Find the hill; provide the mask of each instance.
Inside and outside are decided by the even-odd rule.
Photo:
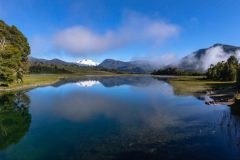
[[[80,72],[81,70],[81,69],[78,65],[71,63],[67,62],[57,59],[48,60],[44,59],[40,59],[32,57],[29,58],[30,62],[30,66],[29,71],[31,73],[71,73]]]
[[[97,74],[101,73],[105,74],[105,72],[115,72],[112,70],[108,70],[106,69],[93,66],[81,66],[75,63],[70,62],[66,62],[62,60],[58,59],[46,60],[48,59],[42,59],[31,57],[29,58],[30,62],[29,72],[32,73],[36,74],[48,73],[56,74],[65,73],[71,73],[90,74]]]
[[[176,67],[180,69],[182,69],[192,71],[205,72],[210,65],[213,64],[217,64],[215,63],[222,61],[226,61],[231,55],[235,55],[239,60],[240,51],[240,47],[230,45],[222,44],[221,44],[217,43],[219,44],[214,44],[214,45],[208,48],[200,49],[187,56],[184,57]]]
[[[113,69],[121,72],[132,73],[142,74],[143,73],[150,73],[153,69],[153,67],[146,61],[133,61],[125,62],[117,60],[109,59],[107,59],[98,65],[98,67],[108,69]]]

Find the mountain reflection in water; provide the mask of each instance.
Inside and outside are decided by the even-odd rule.
[[[207,159],[211,158],[226,159],[235,159],[240,156],[239,141],[239,132],[240,124],[238,106],[233,106],[230,108],[226,106],[207,106],[199,97],[182,95],[175,95],[173,86],[168,83],[167,78],[161,79],[155,79],[149,76],[118,76],[114,77],[110,76],[89,76],[72,80],[62,84],[34,89],[28,92],[28,103],[30,106],[30,114],[28,111],[28,106],[25,114],[29,116],[24,124],[28,124],[28,127],[24,127],[25,138],[20,141],[23,136],[11,144],[15,144],[9,149],[1,147],[0,158],[5,160],[17,158],[30,159],[60,159],[152,159]],[[5,105],[5,98],[0,98],[0,107]],[[10,106],[14,106],[17,97],[16,94],[12,101]],[[19,152],[31,155],[32,156],[24,156]],[[31,126],[28,132],[28,130],[31,121]],[[23,123],[20,118],[19,123]]]
[[[91,87],[95,85],[99,84],[99,81],[91,80],[86,80],[84,81],[80,81],[75,84],[82,87]]]

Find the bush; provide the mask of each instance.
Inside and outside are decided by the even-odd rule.
[[[204,75],[201,73],[188,71],[182,70],[180,70],[176,68],[173,68],[169,67],[171,68],[162,69],[152,72],[153,75],[170,75],[185,76],[195,76]]]

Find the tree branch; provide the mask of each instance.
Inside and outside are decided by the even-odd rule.
[[[6,40],[4,36],[1,40],[0,38],[0,49],[1,51],[5,49],[4,48],[6,47]]]

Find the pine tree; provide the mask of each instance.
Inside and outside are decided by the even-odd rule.
[[[0,81],[5,83],[9,83],[14,81],[21,82],[22,82],[23,74],[27,72],[28,70],[28,56],[30,53],[30,48],[26,38],[15,26],[8,26],[5,22],[0,20]]]

